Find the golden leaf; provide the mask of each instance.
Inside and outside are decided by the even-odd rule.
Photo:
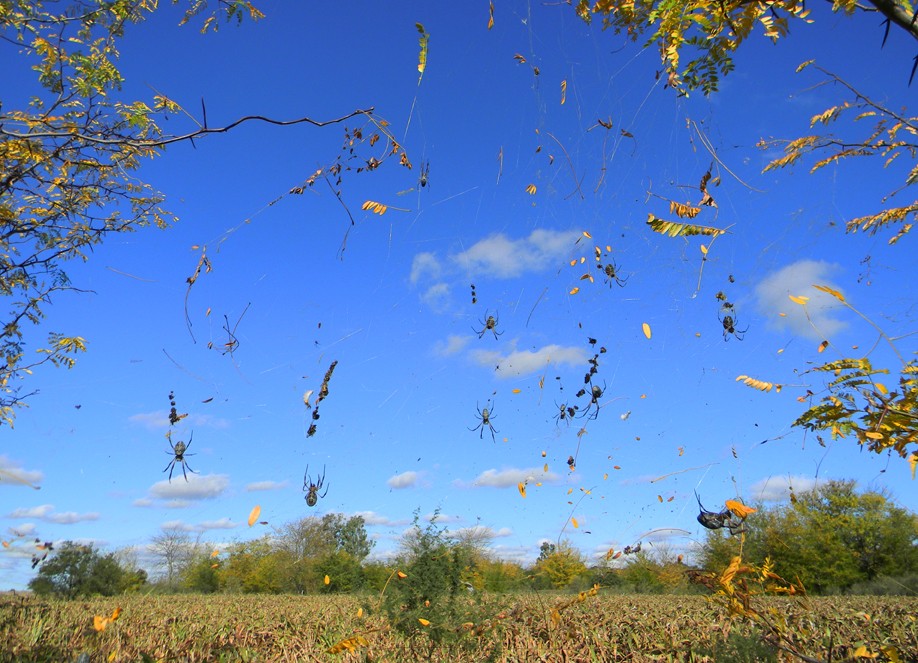
[[[619,470],[620,470],[622,466],[616,465],[612,467],[614,468],[612,469]]]
[[[764,392],[769,392],[774,388],[778,393],[782,389],[782,385],[760,380],[744,375],[739,375],[735,381],[741,381],[746,385]]]
[[[793,302],[800,305],[805,305],[809,299],[808,297],[804,296],[800,296],[788,295],[789,299]]]
[[[219,550],[216,549],[212,551],[211,556],[211,557],[215,557],[219,555]]]
[[[881,394],[886,395],[888,394],[888,390],[884,384],[880,383],[876,383],[875,385],[877,389]]]
[[[494,6],[493,2],[489,2],[489,19],[487,29],[490,30],[494,27]]]
[[[93,620],[93,628],[98,632],[104,631],[107,626],[109,622],[108,618],[98,615],[94,615]]]
[[[642,329],[644,334],[647,339],[651,339],[651,335],[652,335],[651,329],[648,323],[646,323],[646,322],[642,324]]]
[[[580,289],[579,287],[574,287],[569,291],[569,295],[574,295],[578,293]]]
[[[838,291],[826,286],[817,285],[813,285],[814,288],[818,290],[826,293],[831,295],[840,301],[845,303],[845,297]]]
[[[576,518],[572,517],[571,520],[571,522],[574,528],[579,528],[579,524]]]
[[[397,571],[397,576],[401,579],[407,578],[407,574],[401,571]]]
[[[419,42],[420,49],[418,59],[418,64],[417,68],[419,73],[419,82],[426,68],[428,52],[428,44],[429,36],[426,32],[422,24],[416,22],[416,27],[419,33],[420,33]]]
[[[525,57],[518,53],[516,54],[512,57],[516,60],[521,64],[526,62],[526,61]]]
[[[871,431],[869,432],[865,432],[865,436],[870,439],[875,440],[881,440],[884,438],[883,434],[878,432]]]
[[[531,195],[535,195],[537,188],[534,184],[529,184],[526,188],[526,192]]]
[[[567,80],[562,80],[560,85],[561,89],[561,96],[560,105],[564,105],[566,98]]]
[[[426,619],[422,618],[418,618],[418,622],[423,626],[428,626],[430,625],[430,621]]]
[[[219,567],[219,564],[217,563],[213,563],[211,566],[212,569],[215,569]]]
[[[330,585],[330,577],[327,573],[324,577],[324,583],[326,586]]]
[[[547,474],[549,470],[549,466],[546,462],[543,467],[543,471]]]
[[[113,621],[117,620],[120,616],[122,610],[119,605],[115,610],[114,610],[110,619]]]
[[[727,500],[724,505],[740,519],[744,519],[749,515],[756,512],[757,509],[747,506],[736,500]]]
[[[824,340],[819,346],[817,350],[818,353],[821,353],[828,347],[829,343],[827,340]]]
[[[701,253],[706,256],[708,252],[708,248],[703,243],[700,247]]]
[[[913,481],[916,476],[916,469],[918,469],[918,452],[914,452],[909,456],[908,460],[911,470],[911,477]]]
[[[518,490],[522,498],[526,498],[526,486],[524,482],[519,482],[518,485]]]
[[[608,473],[604,473],[603,478],[603,480],[607,480],[608,478]]]
[[[558,610],[553,608],[551,612],[551,621],[553,625],[557,626],[561,621],[561,615]]]
[[[521,389],[520,388],[516,388],[512,390],[513,395],[514,394],[518,394],[521,393]]]
[[[259,516],[261,512],[261,507],[257,504],[251,511],[248,520],[248,524],[251,528],[258,520]]]
[[[663,503],[663,499],[662,495],[659,495],[658,493],[657,498],[660,503]]]
[[[716,237],[727,232],[723,229],[692,224],[677,223],[658,218],[652,214],[648,214],[647,224],[650,225],[652,230],[658,233],[672,237],[685,236],[702,235]]]

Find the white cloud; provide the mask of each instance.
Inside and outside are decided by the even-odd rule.
[[[510,468],[499,471],[495,469],[489,469],[484,471],[469,484],[459,481],[455,482],[456,486],[475,487],[495,487],[499,488],[516,487],[521,482],[551,482],[556,481],[561,477],[553,472],[545,472],[543,467],[534,468]]]
[[[434,279],[439,278],[442,270],[439,260],[434,253],[428,252],[423,252],[415,255],[412,263],[412,267],[410,277],[410,281],[413,285],[426,276]]]
[[[23,523],[13,527],[8,527],[7,532],[11,535],[17,537],[23,537],[30,536],[37,531],[37,526],[33,523]]]
[[[768,316],[771,323],[780,328],[788,328],[792,333],[816,340],[823,340],[831,337],[846,326],[845,322],[835,317],[844,307],[836,298],[829,294],[815,289],[812,285],[824,285],[842,291],[829,280],[829,275],[838,270],[838,266],[825,262],[810,260],[801,260],[785,267],[764,278],[756,288],[759,308]],[[788,300],[789,295],[810,298],[805,307]],[[740,321],[741,327],[746,326]],[[785,312],[785,316],[778,315]]]
[[[470,527],[460,528],[451,532],[452,535],[458,537],[467,537],[473,540],[489,541],[495,538],[509,537],[513,534],[512,530],[506,527],[496,530],[490,527],[482,525],[478,525]]]
[[[366,525],[371,526],[375,525],[382,526],[401,526],[405,525],[410,521],[404,520],[393,520],[388,517],[373,511],[359,511],[352,514],[355,516],[359,516],[363,518]]]
[[[132,505],[136,507],[151,507],[154,503],[152,499],[146,498],[138,498],[132,502]]]
[[[189,532],[195,531],[195,527],[179,520],[164,521],[160,526],[161,530],[175,530]]]
[[[38,471],[30,471],[22,469],[20,465],[5,455],[0,455],[0,486],[20,486],[24,484],[39,484],[43,478],[43,474]]]
[[[575,366],[585,364],[587,360],[586,352],[581,348],[575,347],[565,347],[554,344],[533,351],[515,351],[503,356],[500,352],[479,350],[474,351],[471,356],[476,363],[486,366],[497,366],[496,373],[498,377],[507,378],[531,374],[545,369],[547,365],[565,365]]]
[[[284,481],[280,482],[268,480],[256,482],[248,484],[245,489],[249,492],[260,491],[277,490],[285,488],[288,486],[288,482]]]
[[[403,489],[415,486],[420,478],[420,473],[413,471],[406,471],[406,472],[391,477],[387,480],[387,484],[390,488],[397,489]]]
[[[449,335],[445,341],[438,341],[434,348],[434,353],[439,356],[450,356],[461,352],[469,343],[473,338],[469,336]]]
[[[73,524],[79,522],[99,520],[99,514],[95,512],[80,514],[76,512],[63,512],[59,513],[51,513],[43,519],[49,522],[59,524]]]
[[[215,498],[224,492],[229,487],[229,477],[225,475],[209,475],[201,476],[194,474],[189,474],[187,481],[180,479],[174,479],[171,483],[166,480],[158,482],[151,487],[150,492],[151,496],[162,499],[190,499],[188,500]]]
[[[193,502],[189,500],[183,499],[173,499],[169,500],[162,505],[166,508],[172,509],[176,509],[187,508],[192,506]]]
[[[825,481],[808,476],[796,475],[788,475],[790,476],[772,477],[758,481],[750,487],[750,493],[755,500],[764,502],[788,500],[792,488],[794,493],[798,494],[812,490]]]
[[[214,521],[202,521],[197,527],[197,529],[201,530],[232,529],[238,527],[240,523],[235,523],[230,519],[225,517]]]
[[[432,285],[426,289],[421,298],[424,303],[436,311],[442,311],[446,310],[450,294],[450,289],[448,284],[441,282]]]
[[[514,278],[528,272],[542,271],[564,259],[580,235],[574,231],[558,231],[538,229],[532,231],[528,237],[513,240],[502,234],[495,234],[481,240],[465,251],[451,256],[452,260],[464,271],[475,276],[492,276],[500,278]]]
[[[8,514],[8,518],[32,518],[57,524],[71,524],[79,522],[98,520],[100,514],[93,512],[82,514],[75,512],[54,512],[54,506],[49,504],[28,508],[19,508]]]
[[[10,518],[29,518],[44,519],[46,515],[53,511],[54,506],[50,504],[47,504],[28,508],[20,508],[16,509],[7,516]]]

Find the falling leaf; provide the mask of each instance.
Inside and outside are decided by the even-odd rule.
[[[579,524],[576,518],[572,517],[571,520],[571,522],[574,528],[579,528]]]
[[[909,457],[908,461],[910,465],[911,471],[911,477],[913,481],[916,476],[916,469],[918,469],[918,452],[913,452]]]
[[[219,567],[219,564],[217,563],[213,563],[211,566],[212,569],[215,569]]]
[[[631,411],[630,410],[620,415],[620,417],[623,421],[627,420],[630,416],[631,415]]]
[[[489,19],[487,28],[490,30],[494,27],[494,6],[493,2],[489,2]]]
[[[592,235],[587,231],[582,231],[582,235],[587,238],[590,239],[592,239]]]
[[[258,520],[259,516],[261,512],[261,507],[257,504],[251,511],[248,520],[248,524],[251,528]]]
[[[521,393],[521,389],[520,388],[516,388],[512,390],[512,393],[517,394]]]
[[[703,244],[699,246],[701,247],[700,248],[702,255],[706,256],[708,252],[708,247]]]
[[[358,607],[357,616],[358,618],[362,618],[363,614],[363,609],[361,606],[359,609]]]
[[[747,506],[736,500],[727,500],[724,505],[740,519],[744,519],[749,515],[756,512],[757,509]]]
[[[838,291],[826,286],[817,285],[813,285],[814,288],[818,290],[826,293],[831,295],[840,301],[844,303],[846,298]]]
[[[819,346],[817,350],[818,353],[822,353],[828,346],[829,344],[828,340],[824,340]]]
[[[678,455],[681,456],[684,454],[684,447],[679,447],[678,450]]]
[[[514,54],[513,58],[519,62],[517,63],[525,63],[526,61],[525,57],[518,53]]]
[[[428,626],[430,625],[430,621],[426,619],[422,618],[418,618],[419,623],[423,626]]]
[[[401,571],[397,571],[397,576],[401,579],[407,578],[407,574]]]
[[[388,210],[388,206],[381,203],[370,200],[366,200],[361,207],[364,211],[368,210],[379,215],[383,215]]]
[[[543,450],[541,453],[541,455],[544,459],[547,455],[547,452]]]
[[[324,583],[326,586],[330,585],[330,577],[327,573],[324,577]]]
[[[566,98],[567,80],[562,80],[560,85],[561,89],[561,96],[560,105],[564,105]]]
[[[543,471],[546,473],[548,473],[549,469],[549,467],[547,463],[545,463],[543,467]]]
[[[652,332],[649,324],[645,322],[645,323],[642,324],[642,329],[644,334],[647,339],[651,339]]]
[[[307,408],[311,408],[310,401],[311,396],[314,392],[314,390],[310,389],[305,392],[303,396],[303,401],[305,405]]]
[[[419,42],[420,49],[418,59],[418,65],[417,67],[419,74],[418,84],[420,84],[421,79],[426,68],[428,52],[428,44],[429,36],[426,32],[422,24],[416,22],[416,27],[419,33],[420,33]]]
[[[604,473],[603,476],[603,480],[607,480],[608,478],[608,473]]]
[[[675,496],[670,496],[667,500],[667,502],[671,502],[673,501]]]
[[[109,622],[108,618],[98,615],[93,616],[93,628],[98,632],[104,631],[106,628]]]
[[[568,495],[572,494],[573,490],[573,488],[569,488],[567,492]]]
[[[865,436],[870,439],[875,440],[882,440],[884,437],[882,433],[871,431],[865,433]]]
[[[518,490],[522,498],[526,498],[526,486],[524,482],[519,482],[518,485]]]
[[[528,194],[533,195],[537,192],[537,186],[533,184],[528,184],[525,190]]]
[[[616,465],[612,467],[614,468],[612,469],[619,470],[620,470],[622,466]]]
[[[551,612],[551,621],[553,626],[557,626],[561,621],[561,615],[559,611],[554,607]]]
[[[789,295],[789,299],[793,302],[800,305],[805,305],[810,298],[803,296],[799,296]]]
[[[213,396],[202,401],[201,402],[205,404],[212,402],[214,400]]]
[[[569,295],[573,295],[577,294],[580,290],[580,288],[578,287],[574,287],[569,291]]]

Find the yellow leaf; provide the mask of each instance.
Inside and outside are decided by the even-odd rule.
[[[358,607],[357,616],[358,618],[362,618],[363,614],[363,609],[361,606],[359,609]]]
[[[699,246],[701,247],[700,248],[702,255],[707,255],[708,251],[708,248],[703,244]]]
[[[734,514],[741,519],[745,519],[749,515],[756,512],[757,509],[747,506],[736,500],[727,500],[724,505]]]
[[[397,571],[397,576],[401,579],[407,578],[407,574],[401,571]]]
[[[116,657],[118,653],[118,649],[114,649],[109,655],[107,659],[109,663],[110,663],[115,660]]]
[[[888,394],[888,390],[883,383],[876,383],[876,387],[879,392],[884,395]]]
[[[664,502],[662,496],[658,494],[657,498],[660,503]]]
[[[119,605],[115,610],[114,610],[110,619],[114,621],[118,619],[122,611],[122,610]]]
[[[535,195],[537,189],[536,185],[532,184],[529,184],[526,188],[526,192],[531,195]]]
[[[567,82],[566,80],[562,80],[560,85],[561,87],[561,100],[559,104],[564,105],[566,98],[566,94]]]
[[[512,393],[517,394],[521,393],[521,389],[520,388],[516,388],[512,390]]]
[[[549,467],[547,463],[545,463],[543,467],[543,471],[546,473],[548,473],[549,469]]]
[[[428,44],[429,36],[426,32],[422,24],[416,22],[416,28],[420,34],[419,41],[420,50],[418,58],[418,64],[417,68],[419,73],[419,84],[424,72],[426,68],[428,52]]]
[[[330,585],[330,576],[326,574],[324,577],[324,583],[326,586]]]
[[[95,615],[93,618],[93,628],[98,632],[104,631],[106,627],[109,622],[108,618],[103,617],[99,615]]]
[[[580,289],[579,287],[574,287],[569,291],[569,295],[574,295],[578,293]]]
[[[608,473],[604,473],[603,478],[603,480],[607,480],[608,478]]]
[[[918,469],[918,452],[913,452],[909,457],[908,461],[910,465],[911,471],[911,477],[913,481],[916,476],[916,469]]]
[[[219,564],[217,563],[215,563],[211,565],[212,570],[213,569],[215,569],[219,567]]]
[[[838,291],[834,289],[827,286],[813,285],[814,288],[821,291],[831,295],[840,301],[845,302],[844,296]]]
[[[518,485],[518,489],[521,496],[521,497],[526,498],[526,486],[524,482],[519,482]]]
[[[571,522],[574,528],[579,528],[579,524],[576,518],[572,517],[571,520]]]
[[[644,334],[647,339],[651,339],[652,332],[649,324],[645,322],[645,323],[642,324],[642,329]]]
[[[876,432],[870,431],[872,432],[866,432],[865,435],[867,438],[875,440],[882,440],[884,437],[882,433]]]
[[[219,550],[216,549],[212,551],[211,556],[211,557],[215,557],[219,555]]]
[[[821,353],[828,347],[829,343],[827,340],[824,340],[819,346],[817,350],[818,353]]]
[[[805,305],[810,298],[804,296],[800,296],[788,295],[789,299],[793,302],[800,305]]]
[[[251,511],[248,520],[248,525],[251,527],[257,522],[261,512],[261,507],[257,504]]]
[[[489,19],[487,28],[490,30],[494,27],[494,6],[493,2],[489,2]]]
[[[430,621],[426,619],[422,618],[419,618],[418,620],[421,625],[424,626],[428,626],[430,625]]]
[[[879,654],[869,652],[865,645],[860,645],[862,646],[857,647],[853,653],[853,658],[877,658]]]

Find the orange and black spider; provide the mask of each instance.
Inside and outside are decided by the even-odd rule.
[[[181,440],[173,444],[170,437],[168,441],[172,449],[172,452],[166,452],[167,454],[171,453],[174,457],[162,472],[169,471],[169,476],[168,480],[171,484],[171,479],[176,462],[181,465],[186,482],[188,481],[186,472],[186,468],[193,473],[197,473],[187,463],[186,457],[194,454],[185,453],[190,446],[193,436],[193,431],[187,444]]]
[[[468,429],[473,432],[476,430],[480,430],[480,439],[483,439],[483,433],[486,426],[489,429],[492,437],[492,441],[496,442],[495,433],[499,432],[494,427],[491,421],[493,414],[493,405],[490,409],[487,407],[482,409],[476,405],[476,407],[478,414],[479,424],[473,428]]]
[[[498,332],[496,328],[499,323],[499,319],[496,314],[492,316],[486,310],[485,318],[479,321],[482,327],[479,331],[473,328],[473,332],[477,333],[480,339],[489,331],[491,331],[496,339],[504,332]]]
[[[303,490],[307,492],[305,499],[308,506],[312,507],[316,505],[319,498],[324,498],[327,494],[328,486],[325,487],[325,492],[319,496],[319,491],[323,486],[325,479],[325,468],[323,465],[323,473],[317,477],[317,482],[313,484],[310,475],[308,474],[308,464],[304,476],[304,481]]]

